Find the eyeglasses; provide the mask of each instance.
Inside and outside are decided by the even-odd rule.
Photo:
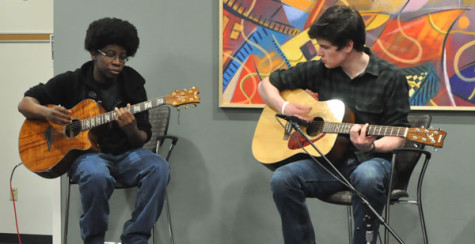
[[[123,53],[119,55],[114,51],[111,50],[104,52],[102,50],[98,49],[98,52],[102,55],[106,57],[111,61],[113,61],[117,59],[117,58],[124,63],[128,61],[129,59],[126,54]]]

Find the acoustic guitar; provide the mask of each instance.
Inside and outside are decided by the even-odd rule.
[[[68,171],[72,163],[77,157],[86,152],[95,151],[101,151],[97,144],[96,132],[101,129],[100,125],[105,125],[115,120],[115,111],[106,112],[102,106],[91,99],[87,99],[82,101],[71,109],[73,118],[71,124],[61,125],[44,120],[34,120],[26,119],[21,128],[19,136],[19,149],[20,157],[25,167],[37,174],[45,178],[54,178],[60,176]],[[175,91],[164,97],[160,97],[133,105],[128,108],[134,114],[148,110],[165,104],[177,107],[187,104],[193,104],[193,106],[200,102],[199,92],[199,88],[193,88],[180,91]],[[48,105],[48,107],[54,107],[54,105]]]
[[[276,117],[277,111],[268,106],[265,106],[259,119],[255,131],[252,143],[252,152],[256,160],[273,170],[282,165],[300,158],[307,157],[307,152],[314,157],[322,157],[321,153],[337,162],[344,153],[348,144],[350,143],[346,137],[338,136],[341,134],[349,134],[351,128],[354,123],[354,114],[339,100],[318,101],[309,93],[300,89],[295,90],[286,90],[281,93],[282,97],[289,102],[312,106],[312,109],[309,114],[313,119],[309,124],[301,127],[302,130],[316,147],[318,148],[321,154],[310,144],[303,135],[296,131],[282,118]],[[423,128],[412,128],[374,125],[370,125],[367,132],[368,136],[394,136],[403,137],[408,140],[423,144],[441,148],[446,135],[445,131]]]

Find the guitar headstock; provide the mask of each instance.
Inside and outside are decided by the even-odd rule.
[[[193,106],[197,106],[195,105],[200,102],[199,91],[199,89],[195,87],[190,88],[192,89],[185,89],[180,91],[178,90],[175,91],[166,96],[165,99],[166,104],[176,107],[178,107],[184,104],[186,109],[187,107],[188,109],[187,104],[193,104]]]
[[[408,133],[406,137],[408,140],[427,145],[432,146],[439,148],[443,148],[443,144],[446,134],[446,132],[441,130],[430,129],[426,128],[409,128]]]

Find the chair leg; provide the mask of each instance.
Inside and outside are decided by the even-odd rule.
[[[153,242],[151,243],[156,244],[157,244],[156,229],[156,225],[155,223],[152,229],[152,240]]]
[[[348,225],[348,230],[349,242],[350,244],[353,243],[353,221],[352,208],[351,206],[347,206]]]
[[[390,202],[388,201],[386,205],[385,212],[385,219],[384,219],[387,224],[389,224],[390,212]],[[385,227],[384,229],[384,242],[385,244],[389,244],[389,232]]]
[[[169,204],[168,195],[169,194],[165,193],[165,203],[166,211],[168,222],[169,231],[170,237],[170,243],[173,244],[174,244],[174,239],[172,225],[170,210]]]
[[[68,227],[69,213],[70,195],[70,191],[71,185],[68,178],[68,186],[66,189],[66,195],[65,212],[64,225],[63,240],[62,244],[67,244]]]
[[[428,239],[426,227],[425,222],[422,206],[421,202],[419,202],[420,200],[418,201],[419,215],[421,226],[422,231],[423,239],[424,244],[428,244]]]
[[[420,175],[417,188],[417,204],[419,212],[419,216],[420,220],[422,233],[423,237],[424,244],[427,244],[428,242],[427,230],[426,228],[424,215],[423,210],[421,192],[422,192],[422,188],[423,176],[425,173],[427,166],[427,164],[428,160],[426,156],[426,161],[425,161],[422,169]]]

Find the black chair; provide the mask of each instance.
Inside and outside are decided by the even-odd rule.
[[[176,136],[167,135],[170,116],[170,106],[160,106],[149,110],[149,119],[152,126],[152,136],[150,140],[143,146],[155,153],[159,153],[162,146],[165,146],[165,141],[169,140],[169,147],[166,151],[166,155],[165,157],[168,162],[172,151],[178,140]],[[68,186],[66,190],[65,222],[64,226],[63,237],[63,244],[67,244],[68,224],[69,219],[69,215],[70,195],[71,185],[76,183],[72,181],[68,177]],[[174,244],[174,239],[171,219],[169,203],[168,196],[165,192],[165,200],[164,205],[167,217],[170,239],[170,243]],[[153,243],[156,244],[157,243],[156,232],[156,226],[155,224],[152,231],[152,235]],[[125,189],[131,187],[125,187],[119,184],[116,184],[115,189]]]
[[[427,244],[428,242],[427,232],[423,212],[421,195],[422,191],[422,185],[424,177],[429,161],[431,157],[431,153],[425,150],[423,144],[417,143],[410,141],[406,141],[405,147],[393,150],[393,158],[392,171],[390,179],[390,187],[385,210],[384,215],[386,222],[389,223],[390,217],[390,209],[391,205],[400,204],[412,204],[417,205],[418,209],[422,233],[424,243]],[[351,191],[342,191],[333,194],[321,200],[329,203],[347,206],[348,222],[349,243],[353,243],[353,224],[351,203],[353,195]],[[407,189],[414,170],[420,160],[422,155],[424,156],[423,164],[419,173],[417,185],[416,200],[408,200],[409,194]],[[431,116],[427,114],[420,115],[410,114],[408,118],[411,127],[428,128],[431,122]],[[389,231],[385,230],[385,244],[389,243]],[[394,180],[395,175],[397,175],[397,181]]]

